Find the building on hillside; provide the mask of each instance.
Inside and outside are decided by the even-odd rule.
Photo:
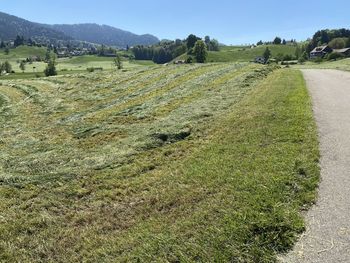
[[[313,49],[310,53],[310,58],[312,59],[317,58],[321,58],[325,57],[325,56],[333,51],[332,48],[331,48],[327,45],[323,46],[316,47],[314,50]]]
[[[184,60],[177,60],[173,63],[179,65],[180,64],[184,64],[187,62]]]
[[[259,56],[255,58],[254,61],[255,63],[264,64],[266,63],[266,61],[264,57],[260,56]]]
[[[342,54],[347,57],[350,57],[350,48],[344,48],[342,49],[334,49],[333,52]]]

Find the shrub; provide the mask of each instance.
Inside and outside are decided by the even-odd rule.
[[[326,58],[328,60],[335,60],[345,58],[345,55],[340,53],[335,52],[331,52],[333,53],[328,54]]]
[[[323,59],[320,57],[318,57],[312,60],[314,63],[319,63],[323,62]]]
[[[193,63],[193,57],[192,56],[188,56],[186,60],[186,63],[190,64]]]

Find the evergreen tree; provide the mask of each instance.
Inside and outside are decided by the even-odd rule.
[[[22,37],[18,35],[17,36],[14,42],[14,46],[17,47],[23,45],[24,45],[24,39],[23,35]]]
[[[0,48],[5,48],[6,46],[4,42],[5,41],[1,41]]]
[[[265,64],[267,64],[271,56],[271,52],[267,46],[263,54],[263,56],[265,60]]]
[[[207,46],[209,46],[211,40],[209,36],[205,36],[204,40],[205,39],[204,41]]]
[[[286,40],[284,39],[283,38],[282,44],[285,45],[287,44]]]
[[[24,74],[25,68],[25,62],[22,60],[20,63],[19,67],[22,71]]]
[[[54,76],[58,74],[57,73],[55,65],[56,63],[55,64],[55,59],[51,57],[49,61],[48,60],[48,64],[44,72],[46,77],[50,76]]]
[[[283,42],[282,41],[280,37],[276,37],[273,42],[273,44],[278,45],[279,45]]]
[[[257,46],[263,45],[263,41],[261,39],[258,43],[257,41]]]
[[[194,47],[194,55],[198,63],[204,63],[206,61],[207,55],[207,49],[205,43],[201,40],[197,40]]]

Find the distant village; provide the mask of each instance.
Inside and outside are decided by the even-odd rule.
[[[116,52],[115,48],[95,44],[86,42],[71,40],[73,41],[58,41],[55,43],[47,42],[49,41],[38,42],[30,38],[26,39],[20,36],[17,36],[16,39],[9,41],[0,41],[0,48],[11,49],[23,45],[29,46],[46,47],[51,51],[52,51],[56,54],[58,58],[72,57],[76,56],[91,55],[96,55],[108,57],[115,57]],[[41,61],[45,59],[38,56],[33,56],[27,59],[33,61]]]

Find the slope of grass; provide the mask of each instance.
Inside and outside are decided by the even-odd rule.
[[[260,46],[252,48],[250,47],[229,47],[231,46],[222,47],[219,52],[209,52],[208,61],[219,62],[227,62],[236,61],[234,62],[250,61],[254,60],[258,56],[262,56],[267,46],[271,51],[273,57],[280,53],[284,55],[295,55],[296,47],[289,45],[263,45],[265,46]]]
[[[217,63],[217,64],[135,68],[126,72],[79,74],[34,80],[0,81],[0,121],[3,127],[0,132],[0,261],[33,262],[192,262],[196,261],[269,262],[275,260],[275,254],[289,248],[304,225],[298,213],[300,207],[313,201],[318,177],[317,159],[318,155],[316,134],[309,100],[301,74],[292,70],[281,70],[255,65]]]
[[[300,69],[316,68],[317,69],[336,69],[341,70],[350,71],[350,58],[346,58],[348,59],[344,59],[335,61],[327,61],[319,63],[309,62],[306,63],[302,65],[293,66]]]
[[[7,56],[4,52],[4,49],[0,49],[0,60],[5,60],[14,61],[20,59],[25,59],[32,56],[39,56],[43,58],[45,57],[46,52],[46,48],[44,47],[36,47],[24,46],[20,46],[13,49],[10,49],[10,52]]]

